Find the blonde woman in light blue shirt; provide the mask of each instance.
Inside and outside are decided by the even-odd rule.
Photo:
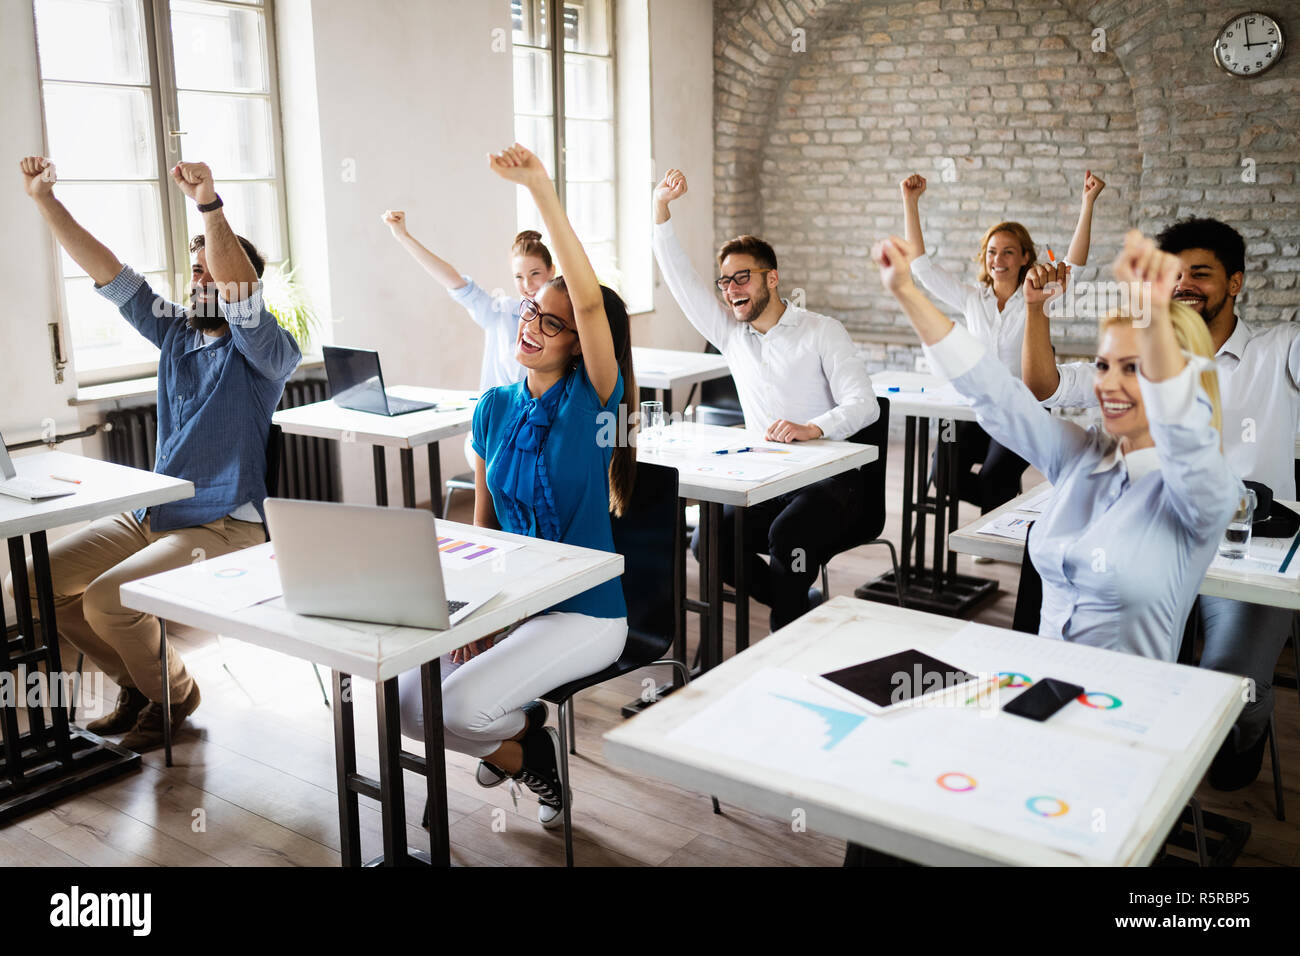
[[[897,298],[920,337],[933,369],[973,401],[980,424],[997,440],[1036,466],[1056,488],[1033,531],[1028,552],[1044,583],[1040,634],[1169,661],[1176,659],[1187,615],[1229,520],[1245,490],[1221,455],[1219,398],[1211,345],[1204,323],[1189,308],[1170,301],[1180,263],[1133,230],[1115,263],[1116,279],[1142,291],[1131,308],[1102,318],[1094,386],[1104,421],[1086,430],[1051,415],[982,343],[942,314],[913,283],[909,267],[916,250],[897,237],[882,241],[872,250],[886,288]],[[1035,274],[1026,278],[1025,295],[1049,298],[1056,290],[1034,285]]]

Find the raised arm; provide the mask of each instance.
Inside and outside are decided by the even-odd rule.
[[[563,277],[574,312],[583,360],[589,380],[602,404],[608,401],[617,386],[619,369],[600,284],[587,256],[561,204],[544,166],[534,154],[517,143],[498,154],[488,156],[491,169],[506,180],[525,186],[535,201],[552,241],[556,261]]]
[[[1085,265],[1089,254],[1093,212],[1094,205],[1101,192],[1105,187],[1105,182],[1086,170],[1079,217],[1067,254],[1068,261],[1079,266]]]
[[[1149,381],[1158,383],[1177,376],[1188,363],[1177,340],[1170,316],[1170,303],[1180,268],[1180,260],[1175,256],[1160,250],[1152,239],[1146,238],[1137,230],[1131,230],[1126,234],[1123,247],[1114,265],[1116,277],[1121,283],[1127,283],[1132,291],[1130,299],[1141,319],[1133,323],[1138,335],[1141,374]]]
[[[1051,397],[1058,389],[1061,377],[1056,364],[1050,338],[1050,325],[1046,310],[1048,303],[1063,292],[1068,281],[1070,268],[1066,261],[1054,264],[1038,263],[1027,272],[1022,288],[1027,310],[1026,326],[1022,344],[1021,371],[1023,381],[1037,399],[1043,401]]]
[[[258,282],[257,273],[225,217],[221,206],[202,212],[207,265],[222,299],[227,302],[241,301],[251,296]],[[183,162],[175,165],[171,171],[173,180],[186,196],[201,207],[217,201],[218,197],[211,171],[206,164],[197,162]]]
[[[919,205],[920,197],[925,191],[927,183],[924,177],[919,174],[912,174],[899,183],[903,198],[904,212],[905,238],[907,242],[916,252],[917,256],[925,255],[925,248],[920,220]]]
[[[432,277],[449,290],[461,289],[466,285],[464,278],[452,265],[435,254],[408,233],[405,212],[396,210],[386,210],[381,219],[389,228],[394,238]]]
[[[713,284],[701,277],[675,236],[675,231],[670,221],[669,204],[687,193],[687,179],[679,169],[670,169],[654,190],[655,223],[652,234],[652,247],[656,262],[672,296],[688,320],[707,340],[720,349],[724,346],[732,321],[724,312]]]
[[[55,167],[49,158],[30,156],[21,160],[20,167],[27,195],[31,197],[59,243],[74,261],[90,276],[97,286],[107,286],[122,272],[123,265],[113,253],[75,220],[53,193],[53,188],[57,178]]]

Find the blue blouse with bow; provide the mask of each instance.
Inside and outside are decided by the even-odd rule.
[[[598,443],[602,411],[616,413],[625,389],[621,373],[607,402],[601,404],[582,363],[538,398],[530,396],[526,381],[487,390],[479,401],[473,417],[472,448],[487,463],[487,483],[501,528],[506,531],[611,552],[615,551],[609,512],[609,468],[614,447]],[[621,579],[615,578],[548,609],[602,617],[626,617]]]

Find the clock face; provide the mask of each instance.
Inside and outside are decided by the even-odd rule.
[[[1252,12],[1234,16],[1220,31],[1213,48],[1216,62],[1223,69],[1236,76],[1253,76],[1264,71],[1277,62],[1283,51],[1284,41],[1280,25],[1272,18],[1264,14]]]

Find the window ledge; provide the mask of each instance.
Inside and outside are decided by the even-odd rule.
[[[153,376],[78,388],[74,396],[67,399],[70,406],[94,405],[155,396],[157,391],[157,377]],[[319,354],[309,354],[304,357],[294,374],[295,378],[303,370],[323,367],[323,357]]]

